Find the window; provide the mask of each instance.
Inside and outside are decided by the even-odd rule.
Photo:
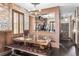
[[[20,33],[23,33],[23,15],[20,14]]]
[[[13,23],[13,34],[22,34],[24,31],[24,14],[18,11],[14,10],[12,10]]]

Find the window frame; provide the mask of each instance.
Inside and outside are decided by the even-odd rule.
[[[16,10],[12,9],[12,27],[13,35],[23,35],[24,31],[24,13],[21,12]],[[14,34],[14,13],[18,13],[18,34]],[[23,15],[23,33],[20,33],[20,15]]]

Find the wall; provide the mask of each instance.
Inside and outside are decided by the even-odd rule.
[[[9,18],[10,12],[9,5],[7,4],[0,4],[0,31],[7,31],[12,30],[10,16]]]
[[[12,31],[12,9],[14,9],[23,13],[24,13],[24,24],[25,24],[24,28],[25,30],[29,30],[29,16],[28,11],[19,6],[15,4],[9,4],[11,3],[7,4],[9,3],[2,4],[4,3],[0,4],[0,31]]]
[[[59,13],[59,7],[54,7],[52,8],[43,9],[41,10],[41,14],[53,13],[51,14],[55,13],[55,24],[56,22],[55,27],[55,32],[51,33],[42,31],[40,32],[35,32],[34,27],[35,29],[35,18],[32,14],[29,18],[31,19],[29,19],[30,21],[30,33],[34,34],[45,35],[49,36],[49,35],[53,37],[53,40],[56,42],[51,43],[52,47],[57,48],[59,48],[59,44],[60,32],[60,26]]]
[[[13,43],[12,38],[13,38],[12,25],[12,9],[14,9],[23,13],[24,13],[24,17],[26,17],[24,19],[26,24],[25,25],[25,31],[26,30],[30,28],[26,28],[30,26],[26,26],[26,25],[30,25],[26,23],[30,22],[27,20],[29,20],[29,16],[27,10],[23,9],[23,8],[16,5],[17,4],[8,3],[10,4],[6,3],[0,3],[0,52],[4,51],[4,48],[5,44],[9,45]]]

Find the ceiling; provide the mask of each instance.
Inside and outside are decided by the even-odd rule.
[[[79,3],[39,3],[41,4],[37,5],[37,9],[41,9],[53,7],[59,6],[60,8],[61,15],[65,16],[66,14],[69,15],[72,13],[74,13],[72,12],[76,9],[75,8],[79,6]],[[18,5],[28,10],[29,11],[33,11],[35,9],[33,5],[30,3],[15,3]]]

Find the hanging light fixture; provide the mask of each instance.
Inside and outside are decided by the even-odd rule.
[[[34,7],[34,11],[30,11],[31,14],[38,15],[39,14],[41,10],[39,9],[37,9],[37,5],[41,4],[39,3],[31,3]]]

